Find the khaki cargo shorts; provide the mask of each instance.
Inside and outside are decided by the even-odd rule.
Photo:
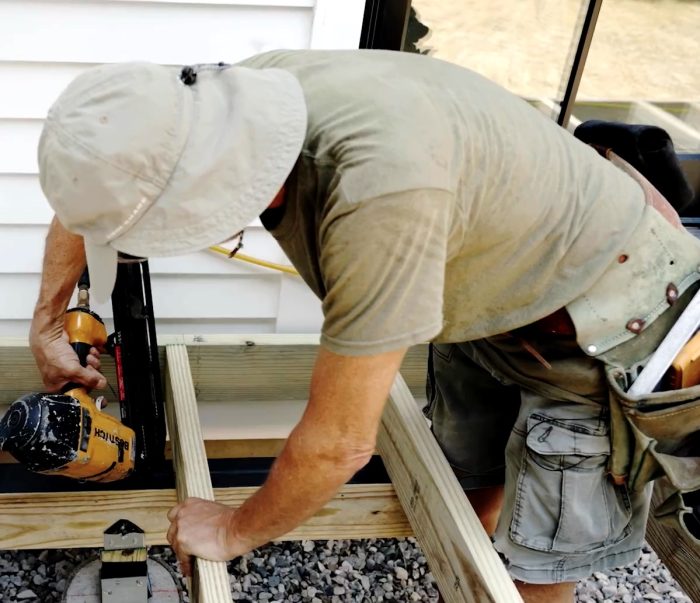
[[[435,435],[464,490],[505,484],[505,503],[493,540],[512,577],[531,583],[556,583],[580,580],[595,571],[605,571],[636,561],[643,542],[650,501],[651,484],[634,492],[625,485],[615,485],[607,473],[611,453],[609,391],[604,363],[583,353],[572,335],[545,335],[525,328],[511,333],[467,343],[432,345],[428,379],[428,405],[425,410]],[[658,344],[658,331],[668,329],[660,323],[654,342],[640,338],[620,345],[620,355],[644,360]],[[657,320],[671,325],[696,287],[666,316]],[[523,340],[551,365],[547,369],[523,344]]]

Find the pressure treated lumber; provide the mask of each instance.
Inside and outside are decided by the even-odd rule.
[[[103,547],[103,531],[119,519],[128,519],[145,530],[146,544],[151,545],[167,544],[166,534],[169,523],[165,514],[177,503],[176,491],[172,489],[96,492],[40,493],[0,494],[0,549],[26,549]],[[412,530],[391,484],[355,484],[345,486],[330,502],[303,525],[278,539],[282,541],[308,539],[313,540],[400,537],[412,535]],[[237,508],[258,488],[252,487],[216,488],[214,494],[217,501]]]
[[[277,438],[260,438],[262,439],[220,440],[213,440],[205,439],[204,443],[207,459],[213,459],[269,458],[278,456],[285,444],[286,440]],[[0,465],[8,463],[18,463],[10,453],[0,450]],[[169,439],[165,445],[165,459],[172,459],[172,447]],[[0,417],[4,410],[0,408]]]
[[[446,601],[494,600],[513,601],[506,574],[493,569],[495,554],[465,501],[413,398],[400,385],[395,385],[385,414],[379,444],[384,461],[414,526]],[[225,407],[247,399],[259,400],[263,421],[266,401],[306,400],[311,369],[317,350],[317,337],[281,335],[209,336],[161,337],[161,344],[179,344],[177,349],[187,348],[195,377],[190,381],[188,400],[191,406],[194,397]],[[132,492],[0,495],[0,549],[101,546],[103,529],[124,516],[147,530],[148,544],[165,543],[166,511],[175,504],[174,490]],[[410,531],[392,492],[372,498],[355,490],[356,498],[338,497],[306,525],[282,539],[402,536]],[[41,381],[25,340],[0,338],[0,402],[9,402],[22,393],[42,390]],[[666,528],[650,520],[648,539],[690,595],[700,603],[700,595],[690,575],[700,564],[700,556]],[[282,440],[261,433],[249,440],[204,442],[209,456],[272,456],[278,453]],[[401,370],[415,395],[422,395],[425,375],[426,346],[418,346],[411,350]],[[239,505],[254,489],[216,489],[217,501]],[[113,378],[109,361],[104,362],[108,379]],[[492,590],[506,588],[506,598]],[[486,579],[491,590],[483,591]]]
[[[427,559],[445,603],[522,602],[519,595],[440,449],[431,433],[421,412],[402,377],[398,375],[392,387],[382,420],[377,446],[404,509]]]
[[[263,439],[227,440],[204,440],[207,459],[267,458],[278,456],[285,443],[284,439],[267,438]],[[9,453],[0,450],[0,465],[7,463],[18,463]],[[172,445],[167,440],[165,450],[166,459],[172,459]],[[4,412],[0,408],[0,415]]]
[[[213,459],[265,458],[278,456],[284,446],[286,440],[282,439],[271,439],[229,440],[205,440],[204,443],[207,459]],[[172,447],[169,441],[166,444],[165,454],[166,458],[172,458]],[[2,462],[2,457],[0,454],[0,462]]]
[[[230,400],[307,400],[310,376],[318,349],[318,335],[273,335],[235,336],[205,335],[201,336],[183,336],[183,342],[187,345],[198,402]],[[410,349],[400,369],[416,395],[424,395],[427,346],[423,345]]]
[[[698,577],[698,571],[700,567],[700,550],[685,533],[663,524],[651,518],[647,525],[646,538],[649,544],[655,551],[688,596],[695,602],[700,601],[700,581]],[[661,501],[661,497],[657,488],[652,499],[652,511]]]
[[[214,501],[214,495],[197,409],[197,401],[191,375],[187,349],[184,344],[175,344],[166,347],[167,362],[166,395],[166,410],[176,476],[178,502],[192,496]],[[192,580],[190,582],[190,599],[195,603],[231,603],[232,599],[226,563],[222,561],[213,561],[196,558],[194,563]]]
[[[224,403],[240,401],[273,400],[307,400],[310,375],[318,348],[318,337],[313,335],[263,335],[217,335],[159,336],[161,358],[164,363],[164,346],[173,343],[186,344],[190,360],[192,378],[198,402],[211,402]],[[44,389],[39,373],[25,339],[17,338],[0,338],[0,403],[10,403],[23,394]],[[423,396],[425,389],[425,373],[427,346],[421,345],[410,349],[400,369],[415,396]],[[102,358],[103,371],[108,383],[116,384],[113,360],[105,354]],[[101,392],[110,402],[114,401],[113,393],[108,389]]]

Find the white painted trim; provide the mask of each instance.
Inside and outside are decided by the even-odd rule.
[[[52,0],[4,0],[0,5],[0,61],[80,63],[86,62],[107,63],[136,60],[143,60],[157,63],[184,64],[222,61],[235,62],[258,53],[278,48],[307,48],[314,11],[309,7],[280,7],[219,4],[198,4],[150,2]],[[154,38],[153,25],[158,23],[158,36]]]
[[[283,275],[281,279],[279,305],[277,313],[276,333],[297,333],[301,332],[308,333],[320,332],[323,322],[323,315],[320,301],[302,279],[289,275]]]
[[[310,49],[357,49],[359,45],[365,4],[365,0],[316,0],[314,10],[314,17],[312,27],[310,45]]]
[[[218,5],[243,6],[280,7],[298,7],[305,8],[314,6],[314,0],[110,0],[113,2],[127,2],[143,4],[155,3],[176,4]]]
[[[158,320],[217,321],[276,321],[281,278],[273,273],[225,275],[213,274],[190,275],[186,278],[178,274],[153,274],[151,279],[154,306]],[[0,291],[6,292],[2,303],[2,320],[30,320],[33,312],[33,304],[39,293],[40,275],[23,273],[11,274],[0,274]],[[112,317],[111,303],[94,303],[91,308],[106,320]]]
[[[158,336],[158,342],[159,346],[171,345],[179,343],[183,343],[189,346],[242,346],[246,347],[257,346],[288,346],[292,345],[303,346],[319,346],[320,335],[316,334],[296,334],[255,334],[251,335],[239,334],[211,334],[206,336],[189,334]],[[15,347],[27,346],[26,340],[2,337],[0,341],[0,347],[10,346]]]
[[[43,124],[43,119],[4,119],[0,120],[0,160],[0,174],[38,174],[36,151]]]

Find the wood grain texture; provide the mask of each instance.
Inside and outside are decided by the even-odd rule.
[[[448,603],[518,602],[522,600],[434,438],[408,387],[399,374],[394,382],[384,414],[378,440],[378,448],[405,511],[426,556],[443,598]]]
[[[183,343],[166,346],[167,365],[166,390],[166,410],[176,478],[178,502],[190,497],[197,497],[209,500],[215,500],[197,408],[197,401],[191,375],[187,349]],[[190,583],[190,597],[193,603],[231,603],[232,599],[226,563],[195,558],[193,577]]]
[[[222,440],[204,440],[207,459],[227,459],[273,457],[278,456],[287,440],[281,439],[268,438],[268,439]],[[18,463],[10,454],[4,451],[0,451],[0,464]],[[166,459],[172,459],[172,446],[168,440],[165,449],[165,455]]]
[[[279,400],[307,400],[311,370],[318,350],[318,337],[313,335],[220,335],[160,336],[161,359],[164,360],[163,346],[174,342],[187,345],[196,397],[199,402],[221,402]],[[24,393],[43,390],[40,376],[25,340],[18,338],[0,338],[0,402],[11,402]],[[427,356],[427,345],[419,345],[409,349],[400,371],[415,396],[424,397]],[[103,354],[103,371],[109,383],[116,383],[113,360]],[[109,401],[115,401],[111,391],[104,392]]]
[[[248,440],[205,440],[204,443],[207,459],[226,459],[249,458],[274,457],[278,456],[282,449],[286,440],[282,439],[252,439]],[[166,444],[165,454],[166,458],[172,458],[172,447],[169,441]],[[0,452],[0,463],[2,463],[4,458]]]
[[[147,548],[137,548],[135,549],[101,550],[100,558],[103,563],[122,563],[143,562],[147,561]]]
[[[236,400],[307,400],[311,372],[318,349],[318,338],[314,336],[282,335],[237,337],[231,336],[206,336],[184,337],[188,348],[197,397],[200,402]],[[425,389],[425,369],[427,361],[427,346],[416,346],[409,350],[401,370],[415,395],[423,396]]]
[[[653,510],[662,500],[658,488],[654,492],[652,499],[651,511],[647,525],[646,538],[649,544],[658,555],[685,592],[694,602],[700,602],[700,576],[698,570],[700,566],[700,549],[693,543],[689,537],[679,530],[662,524],[653,518]]]
[[[119,519],[128,519],[145,530],[146,542],[148,546],[167,544],[166,534],[169,523],[166,517],[167,511],[176,504],[177,497],[175,489],[110,492],[34,493],[0,494],[0,549],[78,548],[103,546],[103,531]],[[278,539],[282,541],[309,539],[314,540],[392,537],[411,536],[412,530],[391,484],[345,485],[327,505],[300,527]],[[216,501],[238,508],[257,488],[251,487],[213,489]]]

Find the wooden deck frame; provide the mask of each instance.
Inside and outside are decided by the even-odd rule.
[[[176,479],[177,498],[180,503],[188,497],[195,497],[214,501],[214,495],[198,413],[196,395],[193,384],[187,350],[183,343],[166,346],[167,367],[165,405]],[[194,565],[192,578],[189,583],[190,599],[196,603],[232,603],[231,592],[226,563],[196,558]]]
[[[521,599],[434,439],[403,377],[399,374],[391,391],[380,430],[378,446],[400,500],[416,535],[421,543],[444,599],[449,603],[493,601],[498,602],[517,602]],[[197,400],[187,348],[183,342],[166,344],[167,370],[166,383],[168,387],[166,410],[169,420],[179,499],[192,495],[214,499],[206,463],[205,450],[196,408]],[[191,588],[191,598],[199,603],[230,603],[230,589],[225,565],[198,560]],[[315,355],[315,338],[310,339],[304,345],[311,345],[312,359]],[[260,345],[248,340],[245,347],[251,350]],[[293,354],[298,361],[301,355],[298,346]],[[272,357],[278,361],[281,349],[277,349]],[[280,343],[278,339],[267,344],[273,348]],[[304,381],[308,383],[310,373],[307,369]],[[297,368],[292,374],[300,376]],[[197,343],[204,344],[205,337]]]
[[[207,439],[207,425],[200,426],[194,403],[233,405],[239,399],[259,402],[261,422],[265,417],[265,402],[283,399],[305,401],[308,382],[317,347],[316,337],[283,335],[248,336],[161,337],[170,431],[174,436],[171,450],[177,468],[178,490],[149,490],[102,492],[0,494],[0,549],[100,547],[103,529],[119,518],[128,518],[145,529],[148,544],[164,544],[168,522],[165,515],[180,495],[207,496],[234,507],[241,504],[256,488],[212,488],[203,464],[207,458],[233,458],[277,455],[284,442],[278,431],[228,439]],[[280,540],[417,536],[446,602],[520,600],[435,442],[415,401],[424,388],[425,348],[412,349],[392,390],[382,422],[378,445],[393,484],[346,485],[332,501],[310,521]],[[651,520],[646,537],[693,600],[700,600],[698,581],[690,567],[697,567],[700,555],[677,534]],[[0,338],[0,401],[10,401],[25,392],[43,389],[25,341]],[[228,603],[228,578],[219,566],[199,563],[198,568],[198,603]],[[105,366],[107,378],[113,378],[112,367]]]
[[[103,529],[117,518],[128,518],[145,530],[148,544],[163,544],[168,524],[165,513],[178,499],[191,495],[214,499],[235,506],[241,504],[255,488],[212,489],[206,464],[206,456],[264,456],[278,453],[283,443],[278,432],[249,438],[205,440],[207,426],[201,427],[196,404],[258,400],[263,423],[265,400],[305,400],[318,342],[315,336],[251,336],[161,337],[166,403],[177,489],[104,492],[0,494],[0,548],[22,548],[99,546]],[[394,484],[348,485],[311,520],[282,539],[309,539],[379,537],[397,537],[417,534],[446,602],[451,603],[474,601],[516,602],[521,600],[433,439],[413,395],[422,396],[425,376],[425,346],[409,352],[390,397],[381,430],[379,447]],[[43,389],[32,358],[23,340],[0,340],[0,399],[7,402],[28,391]],[[229,603],[230,589],[224,564],[198,561],[191,593],[197,603]],[[113,380],[113,369],[105,362],[105,375]]]

